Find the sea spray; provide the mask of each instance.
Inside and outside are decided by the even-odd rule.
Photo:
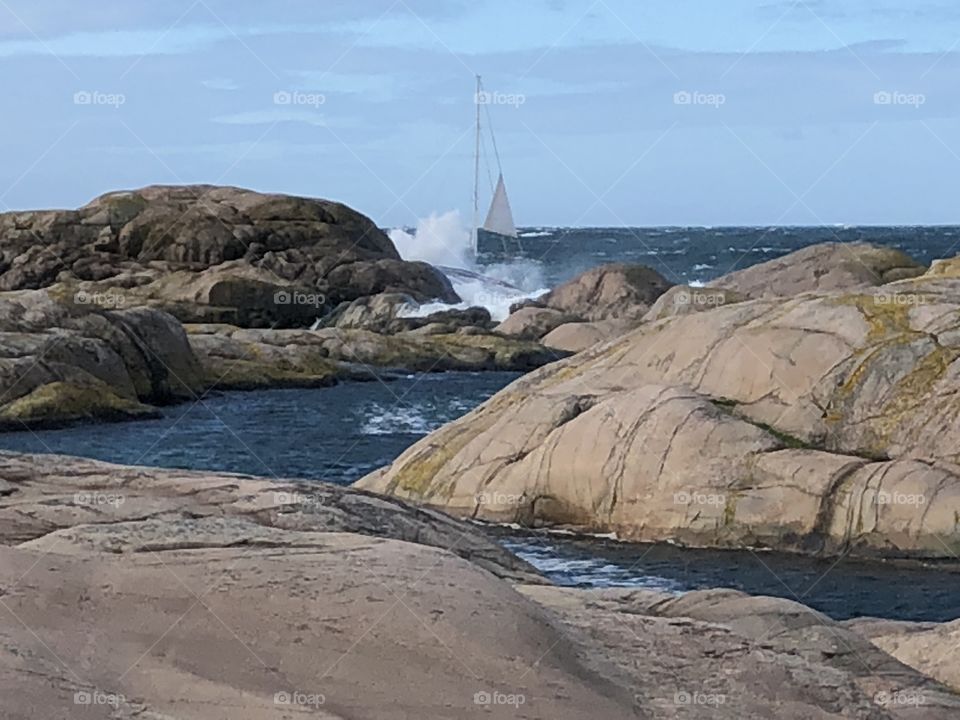
[[[494,320],[503,320],[508,316],[510,306],[520,300],[536,297],[546,292],[542,265],[535,261],[523,258],[500,263],[484,265],[478,262],[474,252],[471,233],[464,225],[457,210],[439,214],[434,213],[419,221],[414,234],[398,228],[390,231],[389,236],[405,260],[428,262],[446,273],[462,302],[457,305],[431,303],[420,307],[408,314],[412,316],[422,316],[441,310],[455,308],[486,307]]]

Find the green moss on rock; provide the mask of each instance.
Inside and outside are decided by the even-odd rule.
[[[341,377],[349,376],[338,363],[331,361],[318,361],[307,366],[284,366],[271,362],[208,357],[204,359],[207,386],[223,390],[247,390],[292,387],[326,387],[336,384]]]
[[[0,410],[0,429],[59,425],[82,420],[125,420],[156,416],[159,412],[154,408],[131,399],[120,396],[106,384],[98,381],[93,381],[86,385],[77,385],[64,382],[55,382],[37,387],[30,393],[4,405]]]

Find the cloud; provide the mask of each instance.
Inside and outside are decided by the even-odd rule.
[[[201,81],[201,85],[209,89],[227,91],[235,91],[240,89],[240,85],[231,79],[225,78],[213,78]]]
[[[315,126],[323,126],[327,125],[324,115],[318,112],[307,110],[277,109],[251,111],[219,116],[212,118],[212,122],[231,125],[265,125],[289,123],[305,124]]]

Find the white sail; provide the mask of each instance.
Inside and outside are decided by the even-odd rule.
[[[504,180],[501,173],[498,181],[488,214],[482,228],[487,231],[510,237],[518,237],[509,200],[506,192]]]

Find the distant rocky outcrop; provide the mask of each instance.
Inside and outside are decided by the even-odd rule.
[[[511,307],[511,315],[494,329],[503,335],[541,341],[546,345],[562,351],[577,352],[592,344],[615,336],[638,325],[660,296],[673,285],[657,272],[643,265],[617,263],[596,267],[581,274],[539,298],[522,302]]]
[[[851,276],[855,289],[711,304],[692,313],[653,311],[663,317],[519,380],[468,415],[432,433],[384,469],[362,480],[360,486],[413,499],[465,516],[532,525],[563,525],[641,540],[669,540],[705,546],[764,546],[808,552],[911,557],[949,557],[960,548],[960,281],[942,272],[870,288]],[[802,264],[817,252],[798,252]],[[724,300],[740,290],[722,290]]]
[[[927,269],[897,249],[864,243],[825,243],[812,246],[780,258],[727,274],[710,283],[710,287],[676,286],[652,269],[642,265],[610,264],[591,269],[540,298],[511,307],[511,316],[496,329],[500,333],[539,340],[548,347],[578,353],[593,345],[620,337],[641,324],[679,315],[708,311],[720,306],[752,299],[795,296],[802,293],[862,289],[923,275]],[[948,274],[952,266],[941,260],[933,272]]]
[[[489,370],[529,370],[556,359],[559,354],[533,342],[490,333],[494,324],[485,308],[447,309],[430,314],[418,311],[423,302],[460,303],[446,275],[426,263],[402,261],[390,239],[367,218],[339,203],[216,186],[161,186],[107,194],[77,210],[0,213],[0,431],[86,420],[115,420],[156,416],[158,405],[190,399],[211,388],[235,389],[322,385],[396,371]],[[181,322],[190,325],[189,340]]]
[[[88,419],[126,419],[155,415],[154,406],[189,399],[205,387],[204,372],[193,353],[182,327],[174,318],[157,310],[145,308],[108,311],[93,311],[58,302],[43,291],[0,293],[0,429],[16,429]]]
[[[486,332],[494,326],[487,308],[473,307],[464,309],[452,308],[440,310],[427,314],[420,313],[419,304],[413,297],[400,293],[382,293],[343,303],[322,320],[324,326],[352,330],[359,329],[386,334],[394,334],[418,329],[430,325],[444,326],[442,332],[453,332],[461,328],[470,327]]]
[[[385,334],[355,329],[249,329],[221,323],[181,325],[174,317],[153,307],[113,308],[60,296],[55,289],[0,293],[0,431],[50,426],[86,420],[122,420],[155,417],[161,405],[196,399],[208,390],[327,386],[341,380],[387,378],[396,372],[438,372],[448,370],[494,370],[527,371],[555,360],[559,354],[536,343],[493,335],[473,323],[491,324],[486,310],[462,311],[413,319],[414,330]]]
[[[530,306],[524,306],[511,313],[508,318],[499,324],[495,329],[498,333],[508,336],[534,340],[542,338],[561,325],[577,321],[576,317],[553,308]]]
[[[591,269],[552,290],[539,300],[546,306],[579,317],[587,321],[611,319],[633,319],[640,320],[654,302],[674,284],[655,271],[643,265],[618,263],[604,265]]]
[[[960,712],[960,698],[943,685],[894,659],[852,630],[794,602],[725,591],[702,591],[679,597],[640,590],[587,590],[551,587],[536,571],[467,524],[394,500],[321,483],[112,465],[71,458],[0,453],[0,614],[4,616],[0,679],[4,717],[25,720],[39,716],[73,718],[283,720],[300,714],[326,718],[488,718],[500,714],[540,720],[620,719],[679,720],[849,720],[950,720]]]
[[[441,327],[436,334],[422,334],[414,331],[388,335],[362,330],[323,328],[316,331],[290,330],[246,329],[222,325],[186,325],[191,345],[207,374],[207,379],[221,389],[247,389],[281,387],[325,386],[342,379],[372,380],[396,371],[413,372],[468,371],[529,371],[557,359],[557,353],[535,343],[509,339],[484,333],[445,332]]]
[[[0,290],[40,289],[60,284],[65,294],[77,294],[81,302],[100,303],[104,297],[120,298],[127,307],[146,304],[166,310],[183,322],[226,322],[251,327],[294,327],[308,324],[342,302],[384,292],[405,292],[419,301],[460,301],[444,274],[425,263],[404,262],[387,236],[368,218],[337,202],[255,192],[234,187],[199,186],[158,186],[104,195],[78,210],[15,212],[0,215]]]

